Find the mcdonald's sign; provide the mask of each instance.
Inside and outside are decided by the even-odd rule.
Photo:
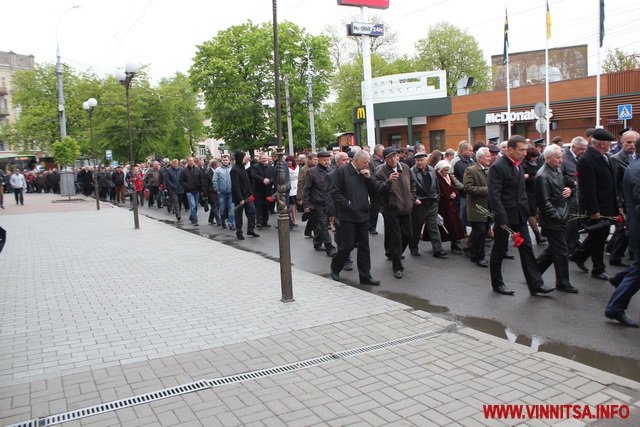
[[[357,107],[353,108],[352,113],[352,122],[355,123],[362,123],[366,122],[366,109],[364,105],[362,105]]]

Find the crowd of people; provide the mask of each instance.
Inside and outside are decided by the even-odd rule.
[[[385,256],[390,260],[393,277],[401,279],[404,273],[403,259],[408,246],[410,256],[421,257],[420,241],[430,241],[433,257],[467,256],[476,267],[488,269],[492,290],[501,295],[514,295],[502,277],[502,261],[516,258],[508,252],[511,245],[518,250],[522,270],[531,295],[547,294],[555,290],[573,294],[580,292],[570,279],[569,262],[574,262],[579,269],[599,280],[607,280],[616,288],[604,315],[632,328],[639,325],[624,314],[631,299],[640,287],[640,259],[638,247],[640,192],[640,162],[634,162],[640,146],[640,134],[628,128],[621,132],[619,141],[604,129],[588,129],[584,136],[577,136],[567,143],[557,136],[548,147],[542,139],[530,141],[516,134],[499,144],[497,138],[473,144],[462,140],[456,150],[426,152],[422,144],[400,149],[378,145],[372,149],[353,146],[344,151],[339,149],[286,156],[279,164],[277,155],[259,152],[253,156],[241,151],[209,161],[197,158],[156,161],[137,165],[101,166],[97,173],[97,196],[116,204],[125,204],[128,197],[141,205],[165,209],[180,222],[185,211],[192,225],[198,225],[198,207],[209,212],[208,223],[234,232],[238,240],[259,236],[255,230],[269,227],[270,214],[274,212],[278,191],[284,189],[290,227],[305,221],[304,235],[312,239],[313,247],[331,257],[331,277],[339,282],[341,270],[353,270],[352,251],[357,249],[357,267],[361,285],[381,285],[371,274],[370,235],[376,235],[380,213],[383,219]],[[17,170],[9,178],[17,203],[23,203],[22,192],[59,192],[59,173],[54,170],[42,173],[23,173]],[[93,168],[85,167],[75,173],[78,191],[88,196],[95,192]],[[552,264],[555,271],[555,287],[544,285],[542,275]],[[609,265],[627,268],[611,278],[606,272],[605,252],[610,253]],[[536,257],[529,229],[543,250]],[[624,262],[627,251],[631,266]],[[486,248],[493,242],[488,258]],[[591,271],[585,264],[591,258]]]

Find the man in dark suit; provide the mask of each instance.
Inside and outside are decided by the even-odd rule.
[[[520,233],[523,242],[518,247],[523,271],[531,295],[550,293],[556,288],[545,288],[536,263],[527,226],[529,209],[525,186],[524,170],[521,163],[527,152],[527,143],[525,138],[519,135],[514,135],[508,139],[506,154],[498,159],[489,170],[488,188],[489,192],[489,206],[493,212],[494,226],[494,244],[490,257],[490,266],[491,284],[494,291],[504,295],[513,295],[514,291],[505,286],[501,270],[502,261],[507,253],[509,238],[508,227],[516,233]]]
[[[613,135],[604,129],[595,129],[592,136],[591,144],[578,162],[577,169],[578,174],[579,202],[580,210],[589,217],[588,226],[590,230],[587,237],[583,242],[580,248],[573,252],[570,260],[576,263],[581,270],[588,271],[584,263],[590,256],[593,264],[592,277],[601,280],[608,280],[604,260],[604,248],[606,239],[609,234],[608,220],[603,221],[602,216],[614,216],[618,214],[614,179],[610,161],[606,154],[609,150],[611,141],[615,139]]]
[[[623,180],[625,171],[631,161],[635,160],[636,153],[635,148],[635,142],[640,134],[631,130],[624,133],[619,143],[621,150],[610,158],[616,189],[616,199],[620,214],[624,214],[624,208],[625,204],[623,190]],[[628,238],[625,229],[625,223],[617,223],[615,232],[607,246],[608,251],[610,254],[610,265],[616,266],[629,267],[622,260],[628,246]]]
[[[572,196],[568,199],[569,215],[570,218],[578,213],[577,163],[579,159],[586,150],[589,143],[585,138],[579,136],[572,139],[571,146],[564,150],[562,163],[560,167],[565,179],[565,185],[572,189]],[[568,223],[566,231],[566,237],[568,249],[570,254],[579,246],[579,235],[580,221],[574,220]]]
[[[273,196],[273,167],[268,164],[269,159],[267,153],[261,153],[259,157],[259,162],[251,167],[251,177],[253,181],[253,194],[255,198],[256,216],[257,227],[271,227],[268,223],[269,217],[269,213],[267,197]]]
[[[477,149],[476,156],[476,163],[465,170],[463,181],[467,201],[466,205],[467,211],[467,218],[471,225],[472,230],[466,251],[470,256],[472,262],[479,266],[484,268],[488,267],[488,263],[485,259],[485,240],[487,236],[489,221],[487,217],[480,212],[476,206],[488,209],[488,171],[492,161],[490,150],[485,147]]]
[[[253,201],[251,201],[251,182],[245,165],[249,162],[249,158],[243,151],[237,151],[234,156],[235,162],[230,172],[232,194],[232,201],[236,208],[235,217],[236,235],[238,240],[244,240],[243,229],[243,212],[247,218],[247,235],[254,237],[260,237],[254,230],[255,222],[255,209]]]
[[[627,222],[629,229],[629,245],[634,254],[640,254],[640,196],[640,162],[635,161],[630,164],[625,173],[623,180],[624,198],[626,206],[627,218]],[[640,256],[636,255],[634,262],[615,291],[610,300],[605,311],[606,317],[617,321],[628,327],[638,327],[638,323],[628,318],[625,313],[631,299],[640,288]],[[640,138],[637,138],[635,144],[636,150],[640,150]]]

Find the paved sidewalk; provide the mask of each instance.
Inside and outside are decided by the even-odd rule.
[[[318,276],[293,269],[295,303],[280,303],[279,264],[140,216],[141,230],[134,230],[130,211],[105,205],[99,213],[90,199],[65,209],[50,210],[52,195],[34,195],[25,201],[41,208],[39,213],[0,212],[0,225],[9,231],[0,264],[0,426],[125,399],[200,380],[212,380],[333,354],[327,362],[208,388],[85,417],[62,425],[519,425],[580,425],[588,420],[486,420],[482,404],[625,404],[631,406],[630,420],[608,420],[611,426],[640,423],[640,384],[466,328],[460,329],[443,319]],[[438,334],[373,351],[342,352],[432,331]]]

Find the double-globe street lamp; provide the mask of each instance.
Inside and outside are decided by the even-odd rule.
[[[140,67],[137,63],[132,63],[128,62],[125,67],[125,72],[119,71],[115,73],[115,76],[118,81],[125,86],[126,94],[127,119],[128,131],[128,137],[130,156],[129,174],[133,181],[134,165],[134,161],[132,144],[131,121],[130,113],[129,92],[132,81],[136,73],[139,71]],[[131,199],[133,208],[134,220],[135,229],[139,229],[138,204],[137,195],[134,188]]]
[[[90,139],[92,147],[92,151],[94,166],[93,178],[94,192],[96,200],[96,206],[97,210],[100,210],[100,200],[98,182],[97,176],[99,168],[98,168],[95,150],[95,145],[93,135],[92,116],[94,108],[98,105],[96,98],[90,98],[82,104],[83,109],[87,111],[89,115],[90,133]]]
[[[314,116],[313,95],[312,88],[312,75],[311,66],[310,51],[310,47],[305,38],[292,28],[288,28],[288,32],[289,31],[297,36],[301,39],[304,44],[306,52],[307,64],[307,68],[306,75],[307,73],[308,96],[308,104],[310,127],[310,134],[312,151],[315,152],[316,150],[315,125]]]

